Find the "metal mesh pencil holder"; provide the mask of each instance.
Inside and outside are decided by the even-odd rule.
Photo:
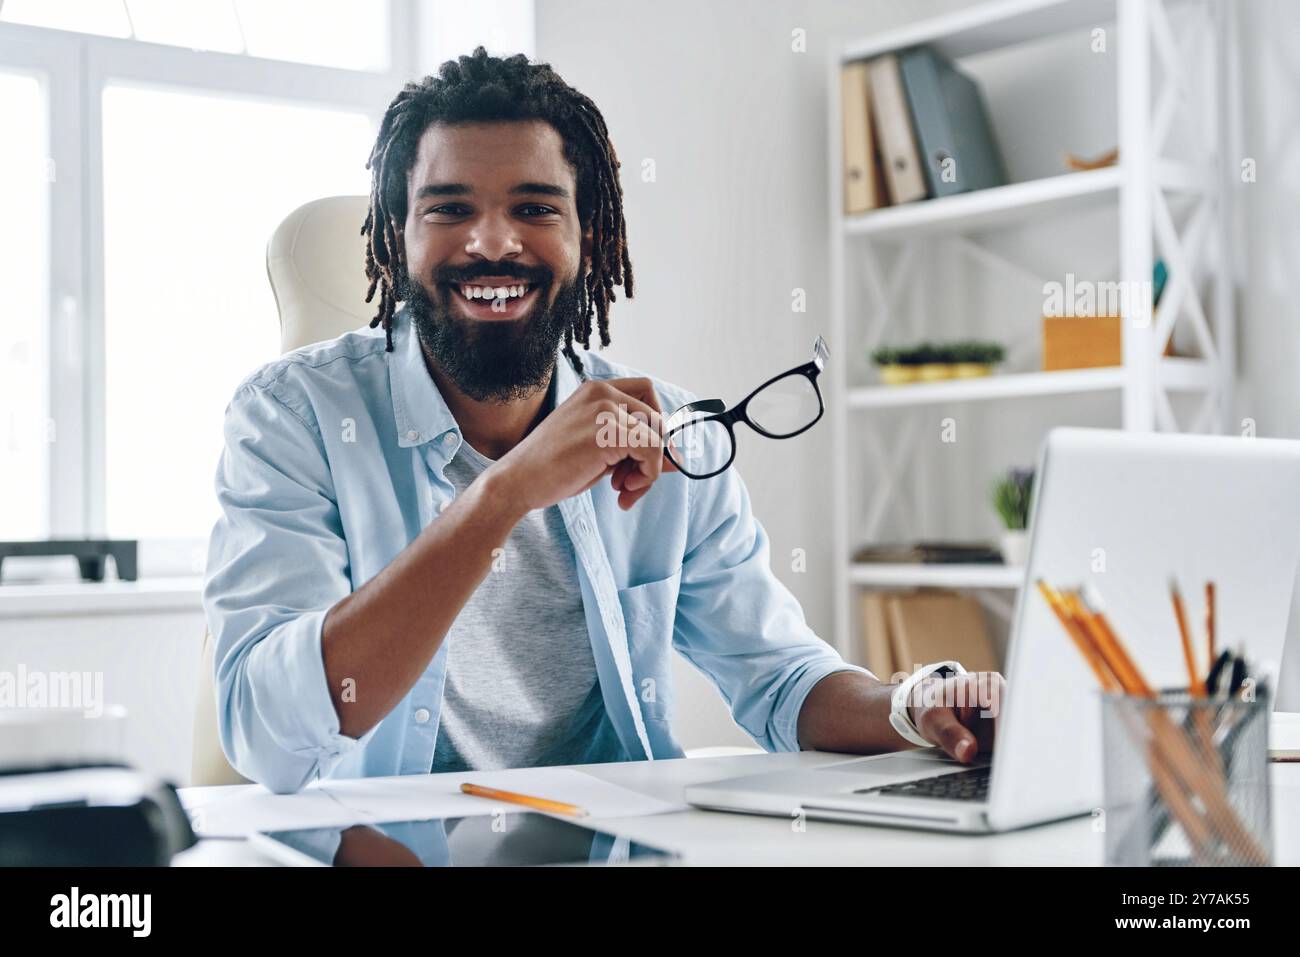
[[[1103,694],[1105,829],[1105,861],[1108,866],[1266,866],[1272,862],[1272,844],[1268,758],[1269,691],[1263,684],[1256,689],[1254,700],[1195,698],[1182,691],[1167,691],[1152,699],[1113,693]]]

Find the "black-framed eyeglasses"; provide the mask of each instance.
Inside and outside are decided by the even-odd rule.
[[[734,423],[743,422],[760,434],[773,439],[792,438],[811,428],[824,414],[824,404],[817,381],[829,354],[825,340],[819,335],[814,342],[814,355],[811,361],[767,380],[730,410],[720,399],[702,399],[684,405],[669,416],[664,425],[665,453],[680,472],[693,479],[709,478],[726,470],[733,462],[736,453]]]

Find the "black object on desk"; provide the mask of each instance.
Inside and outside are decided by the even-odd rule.
[[[135,581],[137,577],[137,540],[87,539],[51,539],[35,541],[0,541],[0,569],[6,557],[50,557],[70,555],[77,559],[82,579],[87,581],[102,582],[105,576],[106,557],[113,556],[118,578],[125,581]]]
[[[166,866],[177,853],[198,843],[174,786],[139,771],[118,765],[62,766],[0,770],[0,866]]]

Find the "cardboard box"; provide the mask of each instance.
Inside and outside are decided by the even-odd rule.
[[[1122,365],[1122,345],[1121,316],[1085,317],[1045,317],[1043,323],[1042,369],[1047,371]]]

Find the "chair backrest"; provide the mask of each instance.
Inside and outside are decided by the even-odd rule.
[[[272,233],[266,249],[267,272],[279,313],[282,352],[335,337],[368,324],[377,307],[364,301],[368,284],[364,271],[365,241],[360,232],[368,210],[367,196],[336,196],[312,201],[291,212]],[[212,637],[205,630],[201,654],[200,676],[194,725],[191,785],[247,783],[227,761],[218,736]]]
[[[277,304],[282,335],[281,348],[283,352],[334,337],[368,324],[378,305],[364,302],[368,284],[364,274],[365,239],[360,232],[368,210],[367,196],[338,196],[311,201],[288,215],[272,234],[266,250],[267,273]]]

